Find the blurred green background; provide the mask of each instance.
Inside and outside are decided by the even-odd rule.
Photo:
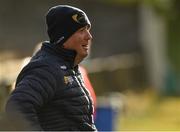
[[[111,96],[119,94],[116,98],[113,103],[120,106],[118,108],[119,113],[114,125],[114,130],[180,130],[179,122],[180,106],[180,48],[180,0],[37,0],[0,0],[0,88],[0,104],[1,118],[3,117],[4,105],[19,72],[28,57],[32,55],[34,48],[38,43],[48,39],[46,32],[45,17],[47,10],[52,6],[60,4],[67,4],[78,7],[86,11],[92,23],[92,29],[93,41],[90,56],[81,64],[88,70],[91,81],[97,96],[98,105],[101,106],[105,101],[99,99],[105,97],[110,100]]]

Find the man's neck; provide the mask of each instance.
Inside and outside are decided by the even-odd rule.
[[[80,56],[77,54],[74,61],[74,66],[78,65],[84,58],[81,56]]]

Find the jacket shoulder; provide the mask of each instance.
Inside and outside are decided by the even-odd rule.
[[[25,65],[19,74],[16,81],[17,82],[23,78],[25,76],[34,71],[45,71],[52,75],[53,76],[55,77],[53,78],[61,78],[61,71],[59,67],[61,66],[61,64],[55,61],[51,61],[44,59],[46,60],[34,60],[30,61],[26,66]]]

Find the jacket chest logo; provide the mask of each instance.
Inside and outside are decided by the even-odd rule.
[[[64,76],[64,82],[67,86],[67,84],[71,84],[72,85],[74,81],[73,77],[71,76]]]

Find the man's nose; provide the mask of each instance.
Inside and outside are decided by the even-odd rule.
[[[91,40],[93,38],[90,32],[90,31],[87,30],[86,38],[89,40]]]

